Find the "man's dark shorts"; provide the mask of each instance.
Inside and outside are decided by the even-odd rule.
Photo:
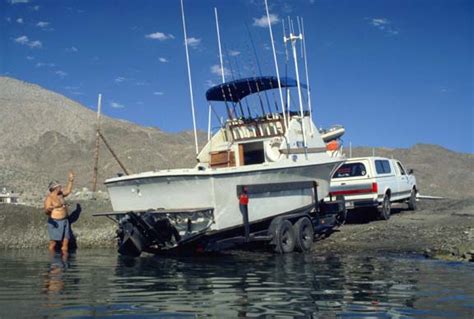
[[[48,221],[48,231],[50,239],[51,240],[57,241],[61,241],[65,239],[70,239],[71,237],[70,227],[68,218],[67,218],[60,220],[49,218]]]

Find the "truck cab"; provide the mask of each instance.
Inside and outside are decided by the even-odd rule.
[[[342,164],[335,172],[332,177],[330,187],[330,198],[340,196],[344,196],[347,209],[366,208],[365,211],[369,210],[376,211],[379,217],[386,220],[390,218],[391,204],[395,202],[407,202],[410,210],[416,209],[416,198],[417,190],[416,180],[412,170],[408,171],[399,160],[380,157],[360,157],[349,159]]]

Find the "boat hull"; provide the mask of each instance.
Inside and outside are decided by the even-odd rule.
[[[318,185],[317,190],[319,199],[326,197],[329,191],[329,183],[331,174],[341,161],[335,159],[334,161],[317,164],[271,168],[252,171],[208,172],[195,171],[195,173],[175,171],[168,174],[125,179],[106,183],[114,211],[144,211],[150,209],[182,209],[210,207],[214,209],[214,222],[209,230],[221,230],[242,225],[242,216],[239,206],[239,197],[237,193],[237,186],[294,182],[299,181],[315,181]],[[265,194],[250,195],[248,208],[249,222],[251,223],[284,213],[311,204],[314,200],[314,190],[309,188],[278,191]]]

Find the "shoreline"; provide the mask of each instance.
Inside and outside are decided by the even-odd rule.
[[[406,205],[397,205],[392,208],[392,215],[389,221],[382,221],[370,219],[364,211],[348,213],[348,220],[346,224],[330,233],[322,236],[315,241],[310,253],[314,255],[318,255],[335,253],[340,254],[375,254],[380,255],[389,253],[422,255],[428,258],[456,261],[474,262],[474,198],[458,200],[447,199],[434,201],[419,201],[417,211],[406,211]],[[15,249],[46,248],[48,243],[46,224],[47,218],[40,208],[15,205],[0,205],[0,249]],[[81,204],[82,210],[79,219],[72,227],[77,239],[78,249],[97,248],[116,248],[115,231],[115,224],[106,218],[92,217],[91,213],[110,211],[110,204],[106,201],[96,200],[90,201],[73,201],[74,205]]]

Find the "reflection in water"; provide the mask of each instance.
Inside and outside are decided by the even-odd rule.
[[[383,317],[449,316],[473,318],[474,290],[469,283],[474,281],[474,266],[397,257],[319,256],[303,254],[294,254],[279,256],[267,253],[236,253],[195,258],[166,258],[146,257],[131,259],[119,257],[111,250],[84,250],[68,260],[63,259],[58,255],[47,261],[44,251],[32,251],[28,254],[16,252],[0,252],[0,318],[5,314],[14,314],[19,317],[32,314],[22,309],[31,309],[42,316],[61,317],[124,315],[183,317],[206,316],[224,317],[285,316],[326,317],[342,316]],[[20,309],[14,306],[19,299],[26,306]],[[33,291],[43,291],[39,295]]]

